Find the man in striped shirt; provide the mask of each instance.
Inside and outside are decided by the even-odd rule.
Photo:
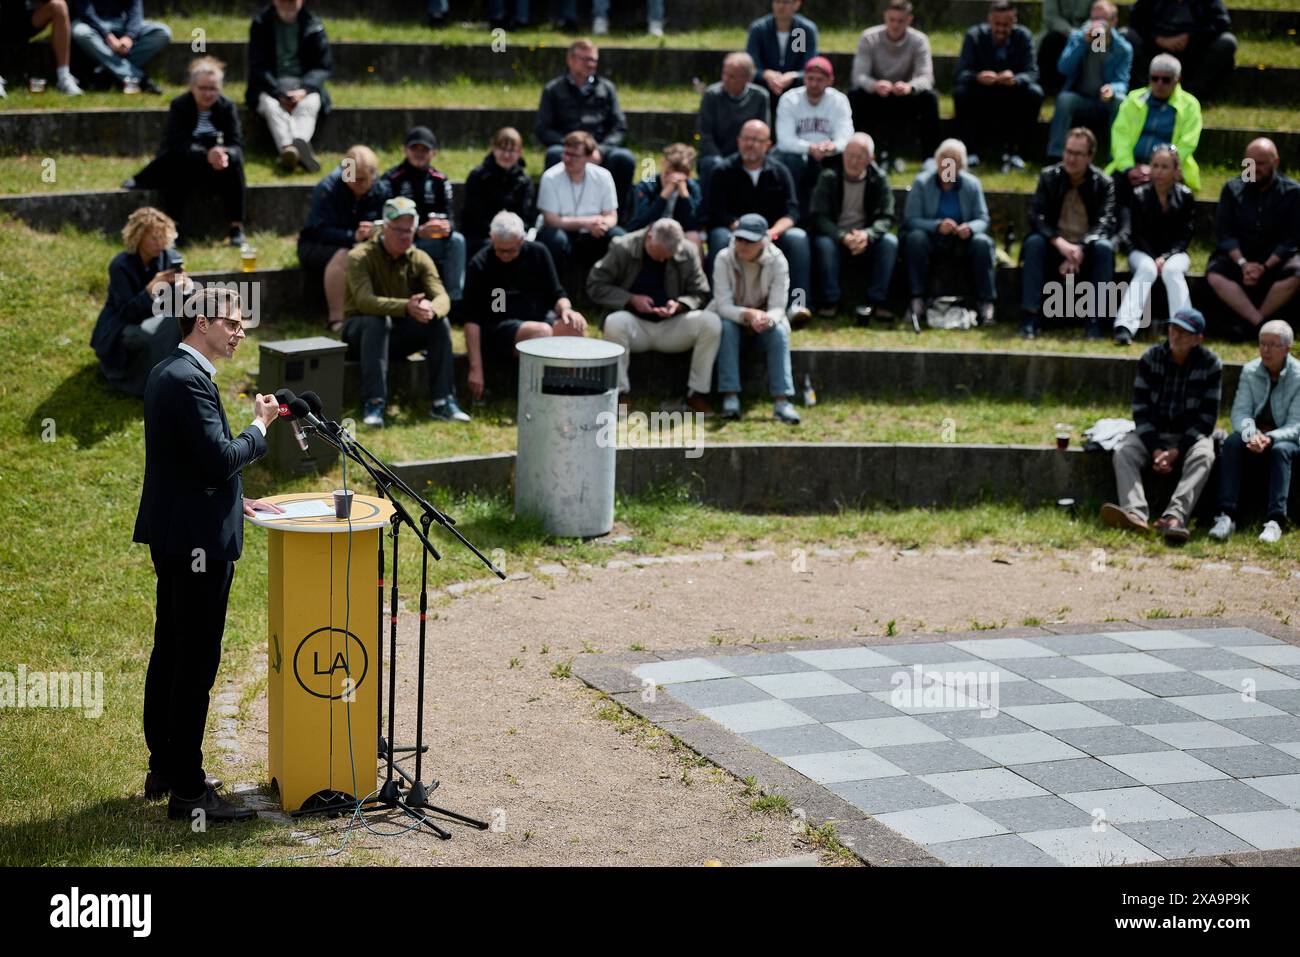
[[[1199,311],[1189,307],[1174,314],[1168,326],[1168,341],[1151,347],[1140,359],[1134,390],[1133,415],[1136,427],[1114,452],[1113,461],[1120,504],[1106,503],[1101,510],[1101,518],[1110,526],[1148,531],[1148,508],[1141,472],[1149,463],[1156,474],[1171,474],[1181,467],[1179,482],[1162,516],[1153,525],[1169,544],[1180,544],[1188,539],[1187,521],[1208,480],[1214,460],[1213,433],[1218,416],[1221,397],[1222,366],[1219,357],[1203,346],[1205,319]]]

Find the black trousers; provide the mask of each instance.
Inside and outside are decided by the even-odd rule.
[[[1040,83],[1045,93],[1054,95],[1062,89],[1064,78],[1057,68],[1058,61],[1068,41],[1068,34],[1048,32],[1041,41],[1036,55],[1040,78]]]
[[[232,159],[226,170],[216,171],[207,161],[206,154],[193,153],[189,154],[171,154],[155,158],[135,178],[138,187],[159,189],[163,195],[164,212],[179,222],[184,213],[187,202],[192,195],[213,194],[218,196],[226,221],[243,223],[245,219],[245,176],[242,163]]]
[[[954,95],[956,117],[961,136],[970,153],[986,156],[990,162],[996,162],[1003,152],[1024,156],[1035,143],[1036,124],[1043,97],[1042,88],[1036,84],[1003,86],[972,84],[957,88]]]
[[[1175,55],[1181,66],[1181,85],[1200,100],[1202,104],[1223,96],[1224,88],[1232,72],[1238,43],[1234,34],[1225,32],[1210,40],[1198,38],[1189,41],[1187,48]],[[1149,43],[1129,27],[1121,29],[1122,35],[1132,44],[1134,52],[1131,73],[1131,88],[1136,89],[1149,84],[1150,60],[1162,51],[1152,39]]]
[[[143,720],[145,737],[149,752],[149,769],[168,778],[174,795],[187,798],[203,793],[202,744],[209,705],[209,696],[219,667],[228,598],[234,571],[234,562],[210,559],[196,567],[196,557],[153,555],[157,583],[154,643],[145,681]]]
[[[922,158],[930,158],[938,145],[939,102],[937,94],[932,90],[914,92],[906,97],[882,96],[870,91],[854,88],[849,94],[855,129],[869,133],[875,141],[877,152],[897,155],[900,151],[912,147],[919,135]]]
[[[436,401],[454,394],[454,365],[449,321],[445,316],[422,323],[406,315],[396,317],[356,315],[347,318],[343,331],[343,339],[349,345],[348,358],[360,360],[362,400],[367,402],[386,401],[388,397],[388,368],[391,357],[401,359],[415,352],[427,350],[428,373],[431,399]]]

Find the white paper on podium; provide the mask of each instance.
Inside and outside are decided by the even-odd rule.
[[[322,517],[326,516],[333,517],[335,513],[332,504],[316,499],[284,503],[280,505],[284,513],[275,513],[260,511],[255,512],[262,521],[274,521]]]

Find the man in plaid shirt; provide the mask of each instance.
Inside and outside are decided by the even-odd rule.
[[[1149,531],[1147,502],[1140,471],[1149,464],[1157,474],[1171,474],[1181,467],[1181,478],[1163,515],[1153,526],[1171,545],[1185,542],[1189,536],[1187,520],[1208,480],[1214,460],[1213,433],[1219,412],[1222,374],[1221,360],[1203,345],[1205,320],[1200,312],[1189,307],[1176,313],[1169,322],[1167,342],[1150,347],[1140,360],[1134,391],[1133,414],[1136,427],[1114,452],[1113,459],[1120,505],[1108,503],[1101,508],[1101,517],[1109,526]]]

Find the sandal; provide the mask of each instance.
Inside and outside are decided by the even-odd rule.
[[[1163,535],[1166,542],[1170,544],[1183,544],[1190,538],[1190,531],[1181,520],[1173,517],[1165,516],[1155,522],[1156,531]]]

